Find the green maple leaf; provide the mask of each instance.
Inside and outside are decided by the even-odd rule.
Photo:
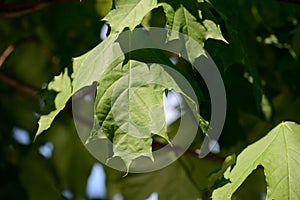
[[[122,31],[125,27],[129,27],[130,30],[132,30],[139,24],[140,24],[143,19],[144,16],[154,8],[157,7],[157,0],[133,0],[129,1],[125,0],[116,0],[115,2],[115,6],[116,8],[109,13],[103,20],[107,20],[109,23],[111,27],[111,32],[114,33],[118,33]]]
[[[125,56],[121,45],[129,45],[129,52],[131,46],[136,40],[130,41],[131,33],[121,38],[117,35],[112,35],[89,52],[73,60],[73,66],[72,83],[66,72],[63,76],[63,82],[56,78],[54,81],[58,88],[51,88],[59,93],[56,100],[60,104],[55,104],[57,109],[52,116],[43,116],[38,134],[50,126],[54,118],[65,105],[69,98],[81,89],[95,82],[99,83],[96,96],[95,105],[94,127],[91,132],[86,143],[96,139],[109,139],[113,144],[113,157],[118,156],[122,158],[128,170],[131,163],[134,159],[140,156],[145,156],[152,159],[152,136],[157,135],[169,141],[166,129],[166,125],[164,113],[163,95],[166,90],[173,90],[181,94],[196,119],[200,120],[200,128],[205,129],[209,124],[198,114],[198,107],[194,101],[184,93],[173,79],[163,68],[161,64],[149,64],[132,60],[125,60]],[[147,36],[147,32],[138,32]],[[138,41],[144,41],[141,37]],[[145,42],[152,43],[146,39]]]
[[[118,156],[122,158],[128,170],[132,160],[143,155],[153,160],[152,153],[152,134],[158,135],[169,141],[167,133],[164,110],[163,97],[165,90],[173,90],[181,94],[189,104],[193,110],[197,111],[197,107],[193,100],[186,96],[173,79],[159,64],[154,64],[148,65],[142,62],[130,60],[127,64],[123,65],[123,60],[119,58],[119,62],[114,62],[100,78],[99,85],[95,102],[95,121],[94,126],[87,143],[97,139],[109,138],[113,143],[113,157]],[[200,117],[197,113],[194,117]]]
[[[299,187],[300,173],[299,167],[300,163],[300,125],[293,122],[283,122],[269,132],[266,136],[246,148],[237,158],[236,164],[232,170],[225,173],[225,177],[231,182],[214,191],[212,196],[213,200],[223,199],[230,199],[233,194],[241,185],[245,180],[258,165],[263,165],[267,184],[267,199],[300,199],[300,193]]]

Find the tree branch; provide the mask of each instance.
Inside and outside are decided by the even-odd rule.
[[[0,81],[1,81],[11,86],[21,92],[32,96],[36,95],[39,91],[39,90],[31,86],[27,85],[26,84],[19,81],[1,72],[0,73]]]
[[[4,51],[0,57],[0,68],[1,68],[6,59],[13,51],[15,47],[13,46],[15,45],[9,45]]]
[[[36,41],[37,39],[37,38],[33,36],[29,36],[31,37],[28,37],[21,39],[13,44],[9,45],[4,51],[0,57],[0,69],[4,63],[9,55],[13,52],[15,48],[27,42]]]
[[[21,92],[32,96],[37,94],[39,90],[33,87],[19,81],[14,78],[10,77],[4,73],[2,72],[0,72],[0,81],[9,85]],[[0,58],[0,68],[1,68],[9,55],[13,52],[15,48],[25,43],[38,40],[33,36],[31,36],[22,39],[8,46],[1,55]]]
[[[172,147],[169,148],[170,151],[174,151],[174,153],[178,154],[182,154],[190,156],[199,158],[200,153],[200,149],[194,150],[189,150],[191,149],[184,150],[179,147],[172,146],[174,147],[170,148]],[[213,161],[219,163],[223,163],[225,159],[225,158],[222,157],[215,154],[209,153],[204,157],[200,159]],[[165,147],[165,145],[154,141],[153,144],[152,143],[154,149],[158,149],[164,147]]]
[[[46,7],[55,4],[60,3],[79,2],[81,1],[77,0],[54,0],[52,1],[38,2],[30,3],[26,3],[10,4],[6,5],[4,4],[0,5],[0,16],[5,17],[15,17],[26,14],[31,13]]]

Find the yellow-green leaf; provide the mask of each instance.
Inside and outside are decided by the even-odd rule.
[[[241,185],[245,180],[258,165],[262,165],[263,166],[267,184],[267,199],[300,199],[300,192],[299,188],[300,172],[299,168],[300,164],[300,125],[293,122],[283,122],[269,132],[266,136],[248,147],[238,156],[236,164],[232,170],[227,172],[225,176],[231,182],[214,191],[212,196],[213,200],[229,200],[233,194]]]
[[[157,7],[157,0],[130,0],[132,1],[124,0],[116,0],[115,2],[115,6],[116,8],[110,12],[109,13],[109,14],[103,19],[108,21],[111,27],[111,32],[114,33],[118,33],[122,31],[125,27],[129,27],[130,30],[132,30],[139,24],[140,24],[144,16],[150,11],[154,8]]]
[[[38,129],[36,133],[35,138],[36,139],[38,135],[40,135],[43,131],[48,129],[56,116],[65,106],[68,100],[71,96],[71,92],[72,90],[70,77],[68,75],[67,68],[66,68],[64,73],[62,73],[58,76],[54,77],[54,79],[50,82],[48,86],[48,90],[53,90],[57,92],[59,92],[58,93],[55,99],[55,108],[57,108],[49,113],[49,114],[41,116],[38,123],[39,125]]]

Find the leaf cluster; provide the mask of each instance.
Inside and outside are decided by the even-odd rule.
[[[11,45],[15,48],[7,58],[0,56],[0,106],[1,112],[0,161],[0,199],[60,199],[92,198],[86,192],[87,179],[96,160],[87,152],[82,143],[96,147],[94,141],[101,140],[109,141],[114,146],[108,146],[106,158],[110,162],[114,160],[123,162],[125,171],[135,166],[137,160],[146,158],[153,162],[153,151],[170,144],[180,125],[188,134],[195,125],[200,125],[198,132],[190,147],[178,160],[167,167],[153,172],[138,174],[129,173],[126,177],[122,173],[103,165],[106,176],[106,199],[112,199],[119,193],[126,199],[145,199],[155,192],[159,199],[263,199],[300,199],[299,179],[300,147],[299,133],[300,92],[299,69],[300,43],[299,6],[281,1],[238,1],[192,0],[188,1],[154,0],[98,0],[61,4],[55,1],[37,12],[34,1],[0,1],[0,37],[4,38],[0,44],[0,52],[4,52]],[[219,151],[199,160],[197,154],[206,131],[211,105],[208,92],[202,77],[193,69],[193,61],[205,53],[202,48],[197,48],[187,39],[183,45],[177,42],[180,36],[177,32],[183,33],[206,49],[217,65],[224,81],[228,99],[228,110],[224,129],[218,143]],[[184,54],[149,49],[128,51],[134,49],[134,41],[118,37],[127,31],[133,33],[141,27],[148,34],[154,26],[174,30],[173,34],[163,36],[165,44],[175,49],[185,48]],[[173,91],[180,94],[189,113],[167,126],[164,116],[163,96]],[[77,98],[89,101],[81,109],[87,118],[78,137],[70,114]],[[178,71],[188,79],[195,90],[198,101],[191,97],[171,75],[164,65]],[[23,129],[34,143],[22,143],[14,134],[20,134]],[[109,24],[108,36],[103,42],[99,37],[99,30]],[[144,87],[136,87],[146,80],[156,80],[163,84],[150,84]],[[52,156],[46,157],[40,153],[42,148],[49,148]],[[31,94],[45,87],[41,94],[45,102]],[[144,41],[146,45],[153,45],[154,41]],[[168,58],[178,59],[174,65]],[[186,120],[188,124],[181,124],[179,120]],[[17,4],[18,10],[5,9],[13,8]],[[38,115],[41,106],[43,115]],[[27,12],[18,12],[24,8]],[[189,62],[181,57],[188,57]],[[88,96],[94,97],[90,102]],[[116,106],[119,102],[122,109]],[[40,134],[46,130],[48,134]],[[71,197],[65,194],[70,192]]]

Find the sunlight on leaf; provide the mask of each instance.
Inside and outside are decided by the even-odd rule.
[[[115,3],[116,9],[112,10],[103,20],[107,20],[111,26],[111,32],[114,33],[118,33],[122,31],[125,27],[129,27],[130,30],[132,30],[139,24],[140,24],[144,16],[150,11],[154,8],[157,7],[157,1],[155,0],[133,0],[129,1],[125,0],[116,0]]]
[[[231,182],[214,191],[212,197],[214,200],[223,199],[230,199],[233,194],[242,184],[252,171],[256,169],[259,164],[263,166],[267,184],[267,199],[300,199],[300,192],[296,183],[300,178],[300,172],[298,169],[300,162],[300,125],[293,122],[282,122],[268,133],[266,136],[246,148],[237,158],[236,164],[232,170],[227,172],[225,176]]]
[[[220,40],[228,44],[228,43],[223,36],[221,32],[220,27],[213,22],[214,21],[208,20],[204,20],[203,23],[205,26],[207,30],[206,29],[205,35],[205,39],[212,38],[210,39]]]
[[[163,96],[165,90],[173,90],[180,93],[193,111],[195,117],[200,117],[197,111],[197,107],[193,100],[186,96],[173,79],[159,64],[154,64],[148,65],[141,62],[130,60],[124,66],[121,58],[118,62],[114,62],[103,74],[100,78],[95,103],[95,121],[94,126],[87,143],[93,140],[107,138],[113,142],[114,146],[114,156],[120,156],[123,160],[128,168],[133,159],[143,155],[152,159],[152,134],[160,136],[169,142],[167,133],[165,117],[164,111]]]
[[[54,119],[58,114],[65,106],[68,100],[71,96],[71,89],[72,91],[71,83],[70,79],[68,75],[67,69],[65,69],[65,72],[60,74],[59,76],[54,77],[53,81],[50,82],[48,86],[48,90],[53,90],[57,92],[59,92],[58,93],[55,99],[55,110],[46,115],[42,115],[39,120],[39,127],[35,136],[35,140],[44,130],[47,130],[50,126]]]

